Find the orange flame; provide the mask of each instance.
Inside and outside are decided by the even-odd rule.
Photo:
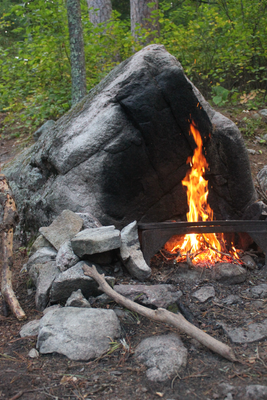
[[[187,195],[189,210],[187,214],[187,221],[191,222],[204,221],[213,221],[213,212],[207,201],[209,191],[208,190],[208,181],[204,178],[204,174],[208,167],[207,161],[202,151],[203,144],[201,136],[194,123],[190,124],[190,133],[193,137],[196,144],[196,148],[194,151],[193,158],[189,157],[187,161],[191,165],[191,169],[187,172],[186,176],[182,182],[183,185],[187,187]],[[214,233],[210,233],[206,234],[189,234],[185,235],[183,243],[173,245],[173,239],[166,243],[165,248],[172,252],[179,250],[181,255],[189,253],[194,255],[194,263],[204,263],[209,262],[213,263],[222,258],[221,253],[225,247],[224,244],[222,250],[222,245]]]

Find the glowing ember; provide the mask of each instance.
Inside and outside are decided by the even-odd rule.
[[[213,221],[213,212],[207,201],[208,195],[208,182],[203,176],[208,167],[207,161],[202,151],[203,144],[201,136],[193,122],[190,126],[190,133],[193,137],[197,146],[192,157],[188,158],[187,163],[190,163],[191,168],[182,182],[183,185],[187,187],[187,195],[189,210],[187,214],[187,221],[191,222],[204,221]],[[173,243],[173,238],[165,244],[165,249],[173,253],[178,252],[181,254],[177,257],[177,261],[181,261],[190,255],[190,259],[199,264],[213,264],[217,261],[227,258],[226,250],[226,246],[224,241],[223,234],[220,234],[220,239],[213,233],[206,234],[186,234],[182,243]],[[232,253],[234,257],[239,258],[234,247]]]

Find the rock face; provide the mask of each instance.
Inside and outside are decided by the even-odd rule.
[[[114,225],[119,229],[134,220],[145,222],[161,221],[186,214],[187,208],[186,194],[181,182],[189,167],[187,160],[193,153],[195,142],[190,134],[189,121],[193,120],[201,133],[208,163],[210,168],[207,175],[210,188],[209,201],[217,219],[240,219],[248,205],[255,201],[256,195],[251,176],[248,155],[240,134],[235,124],[211,108],[199,92],[186,77],[179,62],[160,45],[149,45],[118,66],[78,104],[40,136],[36,143],[2,171],[9,179],[25,229],[37,230],[41,226],[46,226],[65,209],[83,213],[91,213],[104,225]]]

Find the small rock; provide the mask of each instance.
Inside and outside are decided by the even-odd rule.
[[[31,270],[30,268],[29,274],[32,278],[36,276],[36,288],[35,301],[37,309],[42,311],[47,305],[49,301],[49,294],[52,283],[56,277],[60,274],[60,272],[56,265],[56,261],[51,261],[41,264],[36,264],[32,265]]]
[[[121,241],[120,254],[124,265],[130,274],[134,277],[141,281],[145,280],[147,278],[151,275],[151,268],[149,267],[144,259],[143,254],[141,250],[138,235],[137,223],[138,222],[134,221],[122,229],[121,234]]]
[[[120,231],[115,229],[113,225],[111,226],[105,226],[98,228],[92,228],[86,229],[77,234],[71,241],[72,246],[75,253],[77,255],[81,258],[82,257],[89,254],[101,253],[118,248],[120,247],[121,241],[120,235]]]
[[[69,210],[64,210],[52,223],[49,227],[43,227],[39,229],[40,233],[58,250],[64,242],[74,237],[81,230],[83,225],[83,221],[81,217],[80,217],[75,213]]]
[[[78,291],[73,292],[69,298],[68,299],[65,306],[68,307],[75,307],[86,308],[90,308],[91,306],[89,302],[85,298],[82,293],[80,289],[76,290]]]
[[[215,290],[213,286],[205,286],[203,287],[197,291],[193,293],[193,297],[195,297],[199,302],[203,303],[209,299],[215,296]]]
[[[179,337],[174,334],[169,334],[171,335],[149,337],[141,342],[137,347],[135,351],[135,355],[138,360],[146,365],[149,368],[146,372],[147,378],[152,381],[159,382],[165,381],[175,376],[180,369],[186,366],[187,360],[187,351]]]
[[[98,228],[102,226],[102,225],[99,220],[89,213],[75,213],[83,219],[83,229],[94,228]]]
[[[242,260],[247,268],[251,270],[253,270],[257,268],[257,266],[253,258],[249,255],[244,255],[242,258]]]
[[[260,323],[251,323],[241,328],[234,328],[224,323],[220,323],[223,328],[225,332],[230,338],[233,343],[252,343],[266,338],[267,336],[267,318]]]
[[[31,256],[32,255],[38,250],[43,247],[51,247],[51,243],[46,239],[45,238],[43,235],[39,235],[34,242],[31,247],[29,255]]]
[[[79,258],[73,251],[70,240],[67,240],[67,241],[63,243],[59,249],[56,259],[56,264],[57,266],[60,270],[62,272],[78,263],[79,262]]]
[[[110,341],[115,339],[120,336],[120,324],[118,319],[113,310],[109,310],[86,308],[64,307],[64,308],[53,310],[49,312],[41,319],[39,333],[37,343],[37,347],[42,355],[55,352],[65,355],[72,360],[82,360],[86,361],[101,356],[109,349]]]
[[[253,155],[257,154],[257,151],[253,149],[247,149],[248,153]]]
[[[121,285],[116,285],[112,288],[118,293],[133,301],[135,301],[141,304],[146,305],[164,308],[166,308],[176,302],[183,294],[176,286],[170,284],[144,285],[127,285],[119,284]]]
[[[50,247],[41,247],[30,257],[26,265],[27,271],[30,271],[31,267],[35,264],[42,264],[47,262],[54,261],[56,258],[57,252],[54,248]],[[32,276],[33,281],[36,285],[37,277],[37,276]]]
[[[251,297],[253,298],[260,299],[258,298],[264,299],[262,298],[267,298],[267,284],[263,283],[262,284],[246,289],[245,293]]]
[[[39,354],[38,350],[37,350],[34,348],[33,348],[29,351],[28,356],[28,357],[33,358],[38,358],[39,356]]]
[[[257,176],[257,180],[260,185],[260,186],[264,193],[266,193],[267,191],[267,165],[266,165],[258,172]]]
[[[218,263],[213,270],[213,278],[218,281],[227,284],[236,284],[244,282],[246,279],[246,269],[238,265],[230,263]]]
[[[267,109],[263,109],[259,111],[258,110],[259,114],[261,114],[263,116],[267,117]]]
[[[242,301],[240,297],[237,295],[231,295],[227,296],[225,299],[224,298],[221,302],[226,305],[230,305],[240,303]]]
[[[74,266],[63,272],[53,281],[52,286],[50,292],[50,299],[51,303],[66,302],[69,297],[73,291],[80,289],[85,297],[85,298],[89,298],[89,296],[97,296],[101,293],[95,280],[85,275],[82,268],[84,264],[92,266],[90,263],[81,261]],[[115,282],[115,278],[106,276],[105,278],[108,283],[113,286]]]
[[[40,320],[32,320],[23,326],[20,331],[20,336],[22,337],[33,336],[37,336],[39,331]]]

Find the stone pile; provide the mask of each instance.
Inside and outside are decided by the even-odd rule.
[[[33,244],[29,261],[25,266],[36,289],[36,306],[38,310],[44,310],[48,304],[65,303],[72,293],[80,289],[81,293],[86,298],[100,294],[98,286],[92,278],[84,275],[82,267],[84,263],[90,266],[94,263],[100,273],[104,273],[109,284],[114,286],[114,278],[108,274],[114,269],[119,269],[123,264],[131,275],[141,281],[149,277],[152,269],[145,263],[140,247],[136,222],[131,223],[120,232],[113,226],[102,226],[98,220],[88,214],[77,214],[69,210],[65,210],[47,227],[41,227],[39,231],[41,234]]]
[[[112,300],[107,295],[101,294],[95,281],[91,278],[84,275],[82,267],[84,263],[90,266],[94,263],[99,272],[105,274],[105,279],[119,293],[132,300],[151,307],[167,307],[173,304],[182,296],[182,292],[174,285],[168,284],[149,286],[144,284],[126,285],[114,285],[116,278],[108,275],[124,266],[132,276],[142,282],[151,275],[151,268],[146,264],[141,251],[139,242],[136,221],[130,224],[120,231],[113,226],[102,226],[98,220],[89,214],[79,214],[65,209],[52,223],[49,227],[41,227],[39,231],[41,234],[32,245],[30,257],[23,270],[28,272],[32,282],[36,287],[36,307],[43,312],[44,316],[39,320],[31,321],[22,328],[20,334],[23,337],[38,335],[37,348],[28,355],[32,358],[38,357],[40,353],[44,354],[56,352],[64,355],[73,360],[87,360],[99,357],[109,350],[110,341],[120,337],[121,331],[119,317],[124,319],[131,318],[128,313],[118,308],[114,310],[98,308],[91,308],[91,304],[104,306]],[[138,360],[155,367],[147,371],[149,379],[157,381],[164,381],[180,368],[186,365],[187,351],[177,334],[170,337],[153,337],[149,339],[149,345],[140,343],[140,350],[136,354]],[[178,353],[173,361],[163,348],[160,359],[165,358],[162,367],[157,367],[158,361],[157,349],[159,339],[168,348],[169,339],[175,344]]]

